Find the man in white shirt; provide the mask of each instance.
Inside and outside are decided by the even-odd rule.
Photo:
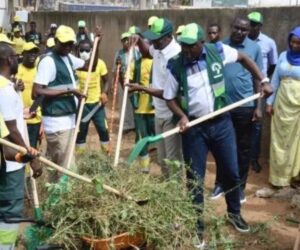
[[[4,159],[1,146],[0,173],[0,249],[13,249],[18,235],[19,223],[6,223],[4,219],[13,219],[23,217],[24,195],[25,163],[31,161],[31,167],[33,170],[33,177],[37,177],[41,175],[42,171],[41,167],[36,162],[33,155],[37,154],[36,150],[26,145],[24,140],[25,124],[23,114],[23,105],[20,97],[15,89],[14,83],[10,81],[11,76],[17,73],[18,67],[17,56],[13,48],[6,44],[0,42],[0,113],[3,117],[5,124],[8,129],[6,133],[7,139],[21,146],[26,148],[29,153],[25,155],[18,153],[13,157],[6,155]],[[6,132],[1,130],[1,136],[2,138],[2,132]],[[1,124],[1,128],[3,128],[3,124]]]
[[[137,42],[138,45],[143,57],[153,58],[152,79],[152,88],[147,88],[140,85],[129,84],[131,90],[139,91],[143,91],[153,96],[153,102],[155,109],[155,130],[156,134],[159,134],[174,128],[175,124],[173,121],[173,115],[167,106],[165,100],[163,100],[163,93],[168,83],[167,80],[167,73],[166,69],[168,60],[178,54],[181,50],[181,48],[172,35],[173,29],[172,23],[167,18],[157,18],[147,31],[143,33],[144,37],[152,42],[151,46],[144,41],[144,39],[137,35],[133,36],[133,41]],[[164,161],[165,159],[182,161],[182,157],[181,142],[180,135],[177,134],[169,137],[157,143],[157,151],[158,161],[162,169],[163,174],[167,177],[169,173],[169,170]]]
[[[184,161],[189,168],[187,169],[188,184],[194,195],[194,202],[200,206],[203,202],[203,186],[206,166],[207,152],[211,151],[217,163],[219,173],[226,187],[225,195],[227,206],[228,218],[238,232],[249,232],[249,227],[240,214],[240,194],[239,190],[240,180],[238,167],[236,141],[232,122],[229,113],[225,113],[221,115],[189,128],[187,126],[188,122],[202,116],[212,112],[227,105],[226,100],[225,86],[223,70],[225,65],[230,63],[239,62],[249,70],[255,78],[262,80],[264,77],[255,64],[249,57],[228,46],[221,43],[209,44],[204,44],[204,33],[202,28],[195,23],[187,24],[178,39],[181,44],[182,52],[168,62],[168,83],[164,91],[163,96],[168,106],[179,119],[179,125],[182,133],[182,137]],[[198,234],[199,238],[203,237],[204,226],[203,221],[199,219],[197,223]],[[267,93],[271,92],[270,86],[266,86],[264,90]],[[199,183],[199,185],[191,186],[191,183]],[[203,248],[201,243],[198,248]],[[203,209],[199,209],[200,214]]]
[[[85,61],[70,54],[76,40],[75,33],[71,27],[60,25],[56,32],[55,39],[55,46],[52,52],[46,55],[39,63],[37,70],[37,74],[35,79],[32,93],[35,98],[39,96],[45,96],[42,105],[42,112],[43,116],[42,120],[44,127],[47,143],[47,154],[57,165],[66,166],[66,162],[69,151],[69,146],[74,133],[76,114],[78,99],[84,97],[76,88],[76,83],[74,70],[84,67]],[[53,182],[59,177],[56,175],[52,180]]]

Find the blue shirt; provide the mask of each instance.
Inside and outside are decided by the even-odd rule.
[[[254,94],[253,79],[251,73],[246,69],[239,63],[233,63],[225,66],[224,70],[224,74],[226,93],[228,97],[228,102],[231,103],[237,102]],[[230,46],[247,55],[257,64],[258,68],[262,69],[263,67],[262,60],[262,56],[260,48],[256,43],[248,38],[245,38],[243,42],[240,45],[232,44],[229,38],[224,40],[224,44],[228,44]],[[244,103],[243,107],[253,107],[255,106],[254,102],[249,102],[245,104]]]
[[[278,58],[277,47],[275,41],[266,35],[262,33],[260,33],[256,40],[254,40],[259,46],[261,49],[263,61],[263,66],[262,71],[265,77],[266,75],[267,77],[267,71],[269,67],[269,66],[278,64],[277,63]]]

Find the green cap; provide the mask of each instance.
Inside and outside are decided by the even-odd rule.
[[[86,25],[85,21],[84,20],[80,20],[79,22],[78,20],[78,27],[80,27],[84,28]]]
[[[141,29],[139,27],[135,26],[131,26],[128,31],[128,33],[135,34],[140,34],[141,33]]]
[[[121,40],[126,39],[124,38],[129,38],[131,35],[131,33],[127,32],[123,33],[121,35]]]
[[[178,26],[178,27],[175,33],[178,35],[180,35],[181,34],[183,29],[184,29],[185,25],[182,25]]]
[[[142,34],[144,37],[150,40],[156,40],[161,38],[173,32],[173,27],[172,22],[165,18],[159,18],[157,19],[156,19],[149,29]]]
[[[185,25],[180,36],[178,37],[178,41],[181,43],[189,44],[194,44],[200,40],[202,40],[206,37],[204,37],[204,32],[201,26],[195,23],[191,23],[186,25]]]
[[[248,18],[249,20],[254,22],[263,24],[263,17],[261,13],[259,12],[250,12],[252,13],[248,14]]]

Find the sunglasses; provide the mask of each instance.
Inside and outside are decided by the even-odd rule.
[[[209,35],[214,34],[214,35],[218,33],[219,32],[208,32]]]
[[[92,50],[90,49],[81,49],[78,51],[83,52],[90,52]]]

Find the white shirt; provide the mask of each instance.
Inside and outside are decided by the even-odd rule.
[[[63,130],[66,130],[75,128],[75,123],[76,115],[72,113],[72,115],[56,117],[46,116],[42,117],[45,133],[50,134]],[[37,73],[36,77],[34,82],[41,85],[48,86],[49,83],[55,79],[56,75],[56,69],[54,61],[51,56],[45,56],[40,62],[38,66]],[[66,65],[70,74],[74,88],[78,87],[77,86],[73,71],[84,66],[85,61],[70,54],[69,53],[69,57],[72,63],[71,66],[67,56],[61,57],[61,58]],[[78,100],[74,97],[76,102]]]
[[[209,82],[208,72],[206,68],[202,69],[198,67],[199,63],[195,64],[199,71],[188,74],[188,72],[192,70],[187,69],[188,98],[189,116],[193,116],[198,117],[205,115],[214,111],[214,97],[213,90]],[[177,97],[178,89],[179,84],[178,83],[171,72],[168,69],[168,78],[167,80],[168,84],[164,92],[163,97],[167,100],[172,100]],[[233,63],[237,61],[238,57],[238,51],[230,46],[223,44],[223,49],[224,57],[223,64]]]
[[[6,87],[0,88],[0,111],[5,121],[9,121],[16,120],[16,124],[19,131],[24,141],[25,135],[25,123],[23,115],[23,104],[21,98],[15,90],[14,85],[11,81]],[[26,164],[16,162],[14,161],[7,161],[6,159],[6,172],[10,172],[18,170],[24,167],[25,165]]]
[[[153,59],[152,82],[152,87],[161,90],[165,90],[168,84],[169,84],[167,80],[168,75],[167,70],[167,64],[168,60],[178,54],[181,50],[181,46],[177,43],[175,39],[173,38],[169,45],[162,50],[158,50],[154,49],[153,45],[149,47],[149,52]],[[167,119],[172,117],[172,113],[167,106],[165,101],[159,98],[153,97],[153,102],[155,109],[155,116],[159,118],[163,118]]]

